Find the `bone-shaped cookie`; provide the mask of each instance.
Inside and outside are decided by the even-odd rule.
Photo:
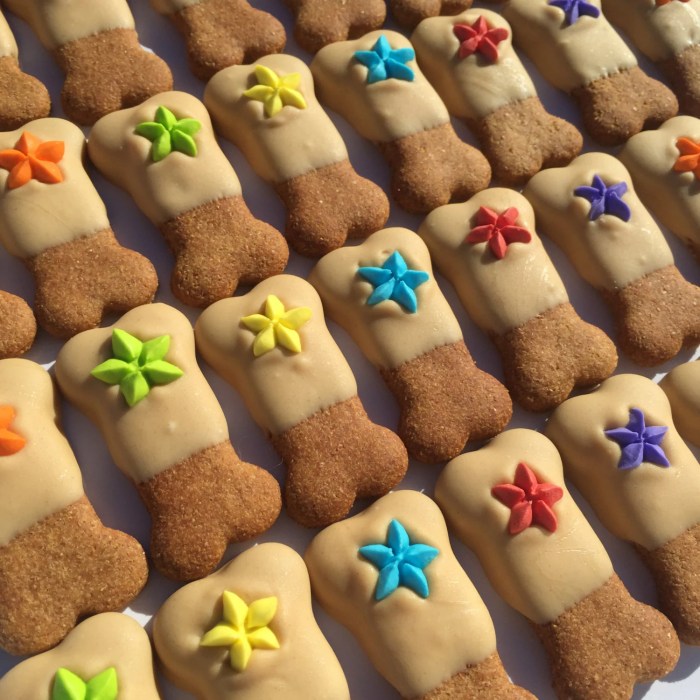
[[[674,423],[681,436],[686,440],[700,447],[700,361],[696,360],[675,367],[665,376],[659,384],[667,396],[671,405]]]
[[[198,349],[210,365],[239,391],[252,415],[283,459],[287,468],[285,502],[290,516],[306,527],[322,527],[343,518],[352,507],[355,499],[381,496],[401,481],[409,465],[405,446],[393,432],[370,421],[358,396],[356,382],[351,369],[326,327],[321,300],[309,283],[298,277],[283,275],[265,280],[246,295],[223,300],[209,307],[199,318],[195,331]]]
[[[700,262],[700,202],[697,196],[698,183],[700,179],[700,119],[686,116],[679,116],[668,121],[656,130],[640,133],[631,138],[621,151],[619,157],[628,169],[641,198],[657,219],[673,233],[686,243]]]
[[[45,48],[50,51],[66,76],[61,95],[64,110],[70,119],[80,124],[89,125],[107,113],[139,103],[152,95],[172,88],[172,74],[164,61],[140,45],[133,18],[126,0],[70,0],[4,0],[4,5],[29,24]]]
[[[452,552],[444,519],[437,505],[428,497],[415,491],[399,491],[388,494],[360,514],[325,529],[313,539],[305,555],[314,595],[328,613],[350,630],[381,675],[407,700],[441,700],[445,698],[472,698],[483,700],[533,700],[531,693],[510,683],[497,652],[495,631],[486,606]]]
[[[573,125],[548,113],[538,98],[535,87],[513,48],[510,26],[501,15],[485,10],[472,10],[453,17],[436,17],[423,21],[411,37],[421,67],[452,115],[465,121],[478,137],[493,170],[494,178],[505,184],[523,184],[542,168],[566,164],[581,151],[582,136]]]
[[[36,321],[29,305],[21,298],[0,289],[0,359],[19,356],[27,352],[33,343],[36,333]]]
[[[55,336],[66,337],[98,325],[107,313],[124,311],[152,300],[158,283],[154,267],[145,257],[118,244],[110,225],[105,207],[83,166],[82,160],[85,147],[85,137],[79,128],[65,120],[48,118],[35,121],[16,131],[0,133],[0,241],[11,254],[23,260],[33,276],[36,287],[35,310],[40,325]]]
[[[531,430],[517,429],[504,432],[483,449],[459,456],[448,464],[437,482],[435,497],[460,540],[475,551],[491,583],[504,600],[529,620],[549,656],[553,688],[561,700],[588,700],[592,698],[631,698],[635,684],[663,677],[675,667],[681,648],[669,620],[653,608],[635,601],[615,573],[605,549],[565,487],[561,459],[554,445],[544,436]]]
[[[169,17],[184,36],[190,68],[199,79],[208,80],[217,72],[229,66],[252,62],[265,55],[282,51],[286,42],[284,26],[272,15],[252,7],[247,0],[151,0],[151,5],[160,13]]]
[[[48,116],[51,106],[50,97],[46,88],[38,79],[23,72],[20,68],[18,61],[18,49],[13,34],[0,10],[0,130],[8,130],[15,129],[29,121]]]
[[[502,11],[513,28],[516,44],[524,50],[544,77],[557,88],[570,94],[577,102],[587,129],[594,139],[605,145],[620,144],[643,129],[657,126],[678,113],[678,103],[673,93],[664,85],[646,75],[639,67],[635,56],[600,11],[601,0],[510,0]]]
[[[76,698],[107,700],[161,700],[154,675],[151,645],[148,635],[137,621],[121,613],[102,613],[79,623],[56,648],[22,662],[9,671],[0,681],[0,696],[14,700],[72,700]]]
[[[529,410],[540,411],[551,409],[566,399],[575,387],[595,385],[613,373],[617,363],[617,355],[613,343],[601,330],[583,321],[570,303],[564,286],[536,232],[534,214],[528,201],[513,189],[490,188],[476,195],[466,203],[442,206],[427,217],[417,232],[425,241],[437,266],[455,287],[462,303],[475,322],[495,343],[501,356],[506,383],[516,401]]]
[[[700,593],[700,582],[697,573],[700,563],[700,507],[697,497],[700,486],[700,465],[675,429],[668,400],[661,388],[649,379],[635,375],[619,375],[605,381],[600,388],[591,394],[570,399],[557,409],[546,426],[545,433],[556,445],[561,453],[567,475],[590,504],[603,524],[616,536],[633,543],[653,575],[657,586],[660,609],[671,619],[681,640],[690,644],[700,645],[700,609],[697,604]]]
[[[700,342],[700,288],[686,281],[675,266],[672,253],[662,233],[635,193],[629,173],[618,159],[603,153],[587,153],[574,160],[569,167],[542,171],[530,181],[523,192],[534,208],[541,230],[563,249],[581,277],[599,291],[615,317],[620,348],[635,362],[648,367],[672,359],[685,346]]]
[[[389,4],[394,17],[401,26],[411,30],[423,20],[440,15],[455,15],[470,8],[474,0],[389,0]]]
[[[284,0],[294,13],[296,18],[294,34],[300,46],[311,53],[315,53],[326,45],[336,42],[359,37],[382,26],[386,18],[386,5],[384,0],[364,0],[360,2],[347,2],[347,0]]]
[[[488,439],[501,431],[510,419],[513,410],[507,391],[495,378],[477,368],[465,344],[459,324],[433,275],[428,249],[419,237],[407,229],[391,228],[375,233],[361,245],[337,250],[322,258],[310,274],[309,280],[317,289],[331,318],[347,330],[379,372],[401,406],[401,414],[398,432],[413,457],[428,463],[443,462],[459,454],[467,441]]]
[[[157,612],[154,623],[154,643],[166,674],[176,685],[202,698],[236,698],[242,700],[283,697],[287,700],[350,700],[350,694],[343,671],[334,653],[314,619],[308,573],[301,557],[289,547],[276,543],[263,543],[244,552],[224,567],[205,579],[187,585],[172,595]]]
[[[244,202],[239,181],[229,161],[218,146],[206,108],[197,98],[182,92],[172,92],[154,96],[139,106],[107,115],[98,121],[91,131],[88,146],[90,158],[105,176],[128,191],[144,214],[160,229],[177,258],[170,283],[176,297],[185,303],[197,306],[204,306],[233,294],[239,283],[253,284],[271,275],[281,273],[287,263],[288,251],[284,238],[272,227],[254,217]]]
[[[225,415],[196,362],[193,330],[187,318],[175,309],[163,304],[152,304],[129,311],[113,327],[97,329],[80,334],[67,343],[56,358],[56,376],[63,394],[99,426],[116,465],[133,481],[152,518],[151,556],[157,569],[175,580],[189,580],[205,576],[217,566],[229,542],[250,539],[267,530],[276,519],[282,506],[277,481],[261,468],[241,461],[230,442]]]
[[[491,176],[490,166],[481,153],[459,139],[453,128],[445,104],[417,66],[411,42],[400,33],[389,31],[374,31],[357,40],[336,43],[323,48],[312,61],[311,68],[321,100],[350,123],[360,135],[376,144],[392,170],[392,194],[401,207],[412,213],[425,213],[452,200],[463,200],[487,186]]]
[[[57,403],[51,378],[41,366],[27,360],[10,359],[0,361],[0,488],[4,497],[0,523],[0,647],[13,654],[33,654],[53,647],[73,628],[80,617],[98,612],[122,609],[142,590],[147,578],[147,566],[144,552],[136,540],[124,533],[104,527],[84,492],[80,469],[70,446],[58,427]]]
[[[602,0],[602,8],[608,18],[626,34],[640,51],[659,66],[674,90],[682,110],[695,116],[700,116],[700,0]]]
[[[273,186],[287,208],[286,234],[290,245],[300,254],[318,257],[344,244],[347,238],[365,237],[383,226],[389,215],[389,205],[385,194],[376,184],[358,175],[348,159],[347,150],[341,136],[315,97],[313,79],[307,65],[297,58],[289,55],[273,55],[260,59],[254,66],[234,66],[220,72],[207,84],[204,99],[218,131],[240,148],[256,173]]]

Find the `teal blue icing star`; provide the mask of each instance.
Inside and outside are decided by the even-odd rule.
[[[387,80],[391,78],[407,81],[413,81],[415,77],[414,71],[405,64],[415,58],[415,51],[411,48],[392,49],[386,37],[382,34],[370,51],[357,51],[354,55],[359,62],[368,68],[368,84]]]
[[[358,553],[379,569],[379,577],[375,592],[375,600],[380,601],[390,595],[400,586],[408,588],[424,599],[430,594],[428,581],[423,570],[428,566],[439,553],[438,549],[424,544],[416,543],[412,544],[404,526],[394,518],[389,525],[386,544],[373,544],[361,547]]]
[[[423,271],[409,269],[403,257],[399,252],[395,251],[385,262],[381,268],[375,267],[362,267],[358,268],[358,274],[371,283],[376,288],[367,300],[367,305],[374,305],[389,300],[395,301],[411,313],[416,313],[418,309],[418,301],[414,290],[429,280],[429,274]]]

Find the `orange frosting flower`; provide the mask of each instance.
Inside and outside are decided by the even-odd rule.
[[[16,413],[14,408],[10,406],[0,406],[0,456],[8,456],[16,453],[22,450],[26,443],[25,439],[19,435],[11,431],[9,428],[15,418]]]
[[[674,0],[656,0],[656,6],[663,6],[673,1]],[[690,0],[680,0],[683,2],[687,2]]]
[[[49,141],[43,142],[38,138],[25,130],[14,148],[0,151],[0,168],[11,171],[6,183],[9,189],[13,189],[23,186],[33,179],[46,184],[55,184],[63,181],[63,175],[57,163],[61,161],[64,155],[65,145],[63,141]]]
[[[686,137],[681,137],[676,141],[676,145],[681,154],[674,164],[674,171],[679,172],[693,172],[696,178],[700,180],[700,144]]]

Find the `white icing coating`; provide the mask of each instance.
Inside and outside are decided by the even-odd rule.
[[[0,57],[11,56],[17,58],[18,54],[18,48],[13,34],[2,12],[0,10]]]
[[[670,402],[674,421],[678,431],[684,439],[700,447],[700,361],[696,360],[676,366],[664,378],[660,383]]]

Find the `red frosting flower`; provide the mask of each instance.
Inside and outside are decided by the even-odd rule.
[[[477,226],[472,229],[466,238],[467,242],[473,244],[488,241],[490,249],[497,258],[501,259],[506,255],[509,244],[516,242],[529,243],[532,238],[531,233],[525,228],[514,225],[519,216],[519,211],[514,207],[509,208],[499,215],[490,208],[481,206],[476,216]]]
[[[563,497],[562,487],[539,481],[533,471],[523,463],[519,463],[516,469],[514,483],[501,484],[493,487],[491,492],[494,497],[512,510],[508,526],[508,530],[511,535],[515,535],[533,525],[538,525],[551,532],[555,532],[557,528],[557,518],[551,506]]]
[[[700,144],[688,138],[682,137],[676,141],[676,146],[681,154],[674,165],[674,171],[679,172],[693,172],[696,178],[700,179]]]
[[[461,43],[459,50],[459,57],[463,59],[477,52],[482,53],[490,62],[497,62],[499,54],[497,45],[509,36],[508,30],[502,27],[494,28],[489,28],[487,23],[483,16],[479,16],[473,25],[463,24],[456,24],[453,30],[455,35]]]
[[[656,0],[656,6],[663,6],[673,1],[671,0]],[[681,0],[679,1],[685,2],[689,2],[689,0]]]
[[[37,137],[24,130],[14,149],[8,149],[0,151],[0,168],[11,171],[6,183],[9,189],[15,189],[28,183],[33,179],[46,184],[55,184],[63,181],[63,175],[57,164],[61,161],[64,155],[64,141],[42,141]]]

